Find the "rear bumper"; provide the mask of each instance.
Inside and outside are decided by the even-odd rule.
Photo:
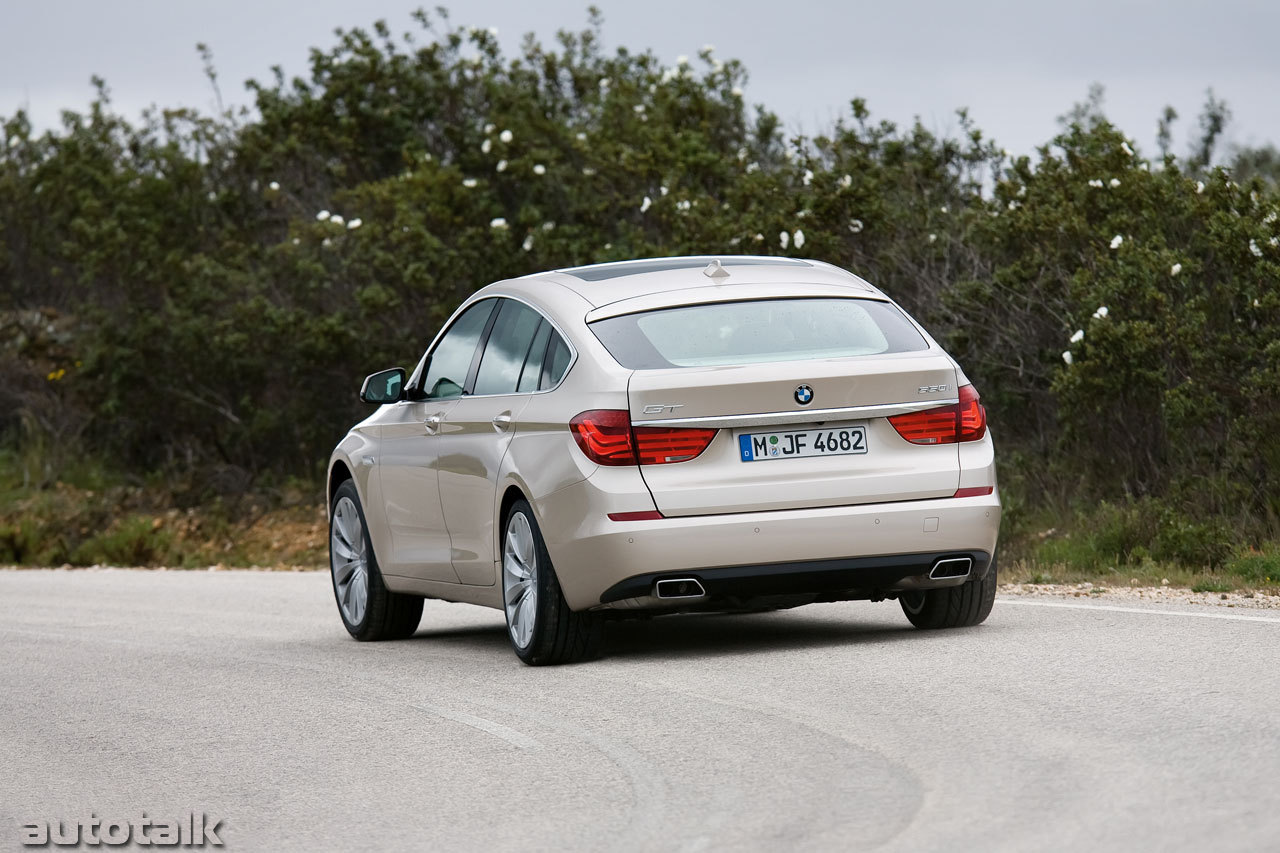
[[[928,579],[934,560],[949,555],[971,555],[974,561],[970,576],[984,574],[997,541],[1001,509],[998,492],[981,497],[928,499],[905,502],[617,522],[607,518],[607,512],[619,509],[608,494],[598,492],[589,478],[539,502],[535,505],[565,599],[572,609],[671,607],[651,594],[656,580],[678,576],[702,578],[709,597],[714,589],[725,596],[746,597],[803,593],[830,594],[843,591],[894,591],[961,584],[964,578]]]

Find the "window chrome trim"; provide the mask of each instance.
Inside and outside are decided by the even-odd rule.
[[[888,404],[737,415],[688,417],[647,420],[632,420],[632,426],[668,426],[711,427],[721,428],[763,426],[887,417],[930,409],[959,403],[958,397]]]
[[[473,394],[465,393],[457,397],[441,398],[425,398],[417,402],[427,403],[510,396],[528,396],[549,393],[561,386],[573,368],[578,358],[578,352],[570,337],[564,333],[563,329],[540,308],[524,297],[501,292],[489,292],[478,298],[464,302],[454,313],[432,342],[422,359],[430,355],[439,341],[452,325],[453,321],[472,305],[489,298],[510,299],[525,305],[539,315],[565,343],[570,353],[570,359],[559,381],[551,388],[522,392],[518,391],[495,394]],[[489,336],[485,336],[484,344],[487,348]],[[495,310],[501,310],[500,303]]]

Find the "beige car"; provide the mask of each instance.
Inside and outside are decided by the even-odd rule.
[[[379,408],[349,432],[331,455],[328,484],[332,581],[341,618],[354,638],[368,640],[410,636],[419,625],[424,597],[504,608],[512,646],[524,663],[545,664],[583,659],[598,652],[604,618],[649,613],[773,608],[854,599],[897,599],[911,622],[922,628],[969,626],[984,621],[993,606],[999,511],[992,442],[977,393],[955,361],[893,301],[867,282],[827,263],[781,257],[669,257],[557,270],[491,284],[464,301],[408,376],[399,367],[369,376],[360,397]]]

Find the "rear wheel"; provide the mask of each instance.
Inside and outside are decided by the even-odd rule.
[[[997,567],[994,555],[986,576],[981,579],[971,579],[961,586],[904,593],[899,598],[904,613],[915,627],[923,629],[936,629],[974,626],[984,621],[992,611],[997,583]]]
[[[593,658],[598,654],[602,637],[602,621],[596,613],[571,611],[565,600],[540,531],[529,504],[520,499],[512,507],[506,521],[503,540],[502,579],[504,605],[511,643],[516,654],[527,665],[543,665],[567,663]]]
[[[331,577],[340,616],[349,633],[358,640],[369,641],[406,638],[413,635],[420,622],[423,606],[422,597],[391,592],[384,584],[368,534],[365,519],[354,483],[348,479],[335,490],[330,515],[330,551]]]

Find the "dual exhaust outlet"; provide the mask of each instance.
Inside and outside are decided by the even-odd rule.
[[[700,581],[692,576],[682,578],[667,578],[656,581],[654,591],[656,597],[663,600],[704,598],[707,593]],[[972,572],[973,562],[971,557],[943,558],[935,562],[928,576],[934,580],[966,577]]]

